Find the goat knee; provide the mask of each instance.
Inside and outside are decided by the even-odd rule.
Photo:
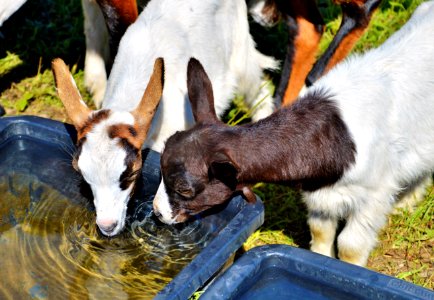
[[[86,50],[84,77],[85,86],[92,95],[93,100],[96,108],[98,109],[101,107],[106,88],[107,82],[107,75],[105,67],[105,63],[101,56],[97,53],[90,50]]]
[[[373,250],[377,243],[377,239],[378,233],[385,223],[386,221],[386,214],[382,214],[376,211],[372,216],[372,218],[366,215],[348,218],[344,228],[338,237],[337,242],[338,256],[340,260],[360,266],[365,266],[368,260],[370,252]]]
[[[348,239],[349,236],[341,237],[341,234],[338,238],[338,258],[341,260],[355,265],[364,266],[366,265],[369,257],[370,251],[375,247],[376,243],[376,237],[371,240],[366,240],[366,244],[364,243],[354,243],[354,239]]]
[[[335,257],[334,244],[335,237],[337,226],[337,220],[335,219],[327,218],[323,216],[309,216],[308,220],[308,224],[310,229],[311,237],[311,245],[310,247],[311,251],[331,257]]]

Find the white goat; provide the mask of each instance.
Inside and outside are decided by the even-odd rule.
[[[218,121],[212,108],[212,86],[205,79],[197,84],[195,78],[206,78],[205,71],[195,59],[190,62],[188,83],[191,103],[198,125],[187,131],[177,133],[167,140],[161,159],[162,175],[170,201],[162,201],[163,197],[154,199],[154,212],[164,222],[170,224],[182,222],[206,209],[226,201],[236,192],[244,193],[247,200],[252,200],[248,186],[256,182],[291,183],[301,187],[309,213],[308,220],[312,236],[311,250],[329,256],[334,256],[334,243],[339,219],[347,222],[337,239],[338,256],[341,260],[365,266],[370,252],[376,244],[378,232],[384,226],[396,200],[409,188],[431,176],[434,168],[434,0],[420,5],[407,23],[381,46],[362,55],[355,55],[338,65],[318,81],[293,105],[279,110],[270,116],[256,123],[230,127]]]
[[[305,198],[310,214],[308,221],[312,235],[311,250],[330,256],[334,256],[333,246],[338,220],[343,218],[347,221],[345,227],[338,237],[339,258],[356,264],[365,265],[370,252],[375,247],[378,232],[385,224],[397,196],[416,182],[431,176],[434,168],[434,2],[430,1],[420,5],[406,24],[380,47],[360,56],[354,56],[338,66],[326,76],[318,81],[311,90],[322,90],[327,89],[336,101],[356,145],[356,162],[335,185],[310,193],[305,193]]]
[[[144,84],[149,76],[153,61],[160,56],[165,59],[165,86],[162,99],[145,146],[159,152],[163,149],[165,140],[175,132],[192,126],[194,122],[190,106],[187,100],[186,71],[189,58],[193,56],[201,60],[208,72],[215,89],[215,104],[217,113],[220,117],[230,105],[230,101],[236,92],[245,95],[247,103],[251,108],[256,107],[252,119],[257,120],[269,115],[274,109],[272,96],[262,78],[264,68],[276,68],[275,61],[259,53],[249,32],[246,3],[241,0],[231,1],[227,0],[221,1],[215,0],[197,1],[191,0],[176,2],[161,0],[159,1],[150,1],[135,23],[131,25],[123,37],[108,81],[106,94],[103,103],[103,107],[113,109],[128,109],[134,106],[143,92]]]
[[[216,89],[216,108],[220,116],[228,107],[235,92],[246,95],[247,103],[252,107],[257,107],[252,119],[256,120],[269,114],[274,110],[272,97],[262,79],[264,68],[275,68],[275,61],[258,52],[249,33],[246,4],[244,0],[188,0],[184,1],[154,0],[148,4],[135,23],[130,26],[121,40],[109,79],[101,110],[90,114],[92,121],[77,120],[74,110],[66,110],[81,134],[78,144],[80,150],[77,155],[75,164],[92,188],[97,216],[97,224],[103,233],[111,236],[120,232],[124,226],[127,206],[134,184],[129,165],[137,166],[139,157],[137,151],[143,145],[138,142],[132,148],[126,143],[120,148],[119,140],[135,140],[135,132],[125,128],[124,124],[133,125],[134,121],[128,112],[133,111],[138,105],[152,71],[152,65],[157,57],[164,57],[165,83],[161,101],[155,116],[145,146],[161,152],[166,139],[176,131],[186,129],[194,123],[192,112],[187,100],[186,72],[188,60],[192,56],[199,57],[209,71],[212,82]],[[128,185],[122,184],[126,177]],[[75,97],[75,101],[80,101],[79,97]]]

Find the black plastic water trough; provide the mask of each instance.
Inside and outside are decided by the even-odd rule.
[[[71,151],[75,146],[75,131],[73,127],[64,123],[38,117],[26,116],[22,117],[0,117],[0,176],[6,176],[10,169],[19,170],[36,177],[41,181],[70,198],[81,197],[82,192],[77,186],[77,175],[69,164]],[[215,213],[204,216],[199,221],[207,224],[206,228],[213,231],[213,237],[203,250],[184,268],[156,295],[154,299],[186,299],[213,277],[231,256],[242,244],[263,222],[263,205],[259,198],[255,205],[246,204],[240,197],[236,197]],[[159,154],[155,152],[144,150],[144,164],[142,172],[142,187],[138,197],[130,202],[134,204],[145,201],[150,202],[160,182],[159,161]]]
[[[317,300],[330,299],[364,299],[368,300],[385,299],[421,299],[430,300],[434,299],[434,292],[411,283],[337,260],[305,250],[285,245],[269,245],[251,249],[237,260],[207,288],[200,298],[201,300],[222,299],[252,300],[267,299],[278,300],[301,299]]]

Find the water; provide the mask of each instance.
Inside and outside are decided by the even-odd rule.
[[[194,222],[179,229],[155,223],[151,216],[149,204],[144,203],[136,212],[141,218],[132,222],[120,237],[106,238],[97,231],[95,224],[95,216],[85,199],[69,199],[58,191],[43,183],[33,176],[13,172],[0,176],[0,299],[150,299],[160,290],[205,247],[211,238],[210,230],[199,222]]]

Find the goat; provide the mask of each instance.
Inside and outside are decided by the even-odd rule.
[[[324,22],[317,6],[316,0],[290,1],[266,0],[246,0],[251,15],[256,22],[264,26],[272,26],[281,19],[286,23],[290,36],[288,43],[283,70],[275,95],[277,102],[282,102],[284,106],[292,103],[304,85],[310,86],[322,75],[347,56],[367,27],[374,12],[382,0],[333,0],[342,8],[342,21],[339,29],[329,46],[315,63],[315,57],[324,27]],[[109,30],[110,44],[110,52],[113,57],[116,53],[118,44],[128,25],[132,23],[138,15],[134,0],[130,0],[123,4],[115,0],[97,0],[105,18]],[[90,71],[85,74],[86,87],[93,87],[92,81],[98,82],[103,81],[93,89],[95,99],[99,102],[105,89],[105,76],[93,76],[105,71],[102,64],[99,65],[85,69]],[[92,31],[95,33],[86,35],[89,39],[88,44],[100,49],[97,53],[105,53],[100,39],[97,35],[98,31]],[[96,57],[91,59],[97,61]],[[85,18],[86,21],[92,18]]]
[[[315,0],[292,1],[264,0],[247,0],[249,11],[255,21],[261,25],[270,27],[282,19],[288,28],[290,36],[288,43],[283,70],[275,95],[276,101],[288,105],[292,104],[304,85],[310,86],[322,75],[347,56],[367,27],[374,12],[382,0],[333,0],[342,8],[342,22],[338,31],[329,46],[315,63],[315,57],[323,31],[324,23]],[[96,26],[87,26],[94,30],[87,33],[87,44],[98,50],[92,53],[98,56],[86,55],[86,65],[85,80],[86,86],[92,91],[98,108],[101,103],[106,83],[104,64],[108,64],[106,45],[103,40],[107,35],[104,26],[98,26],[102,30],[95,30]],[[111,57],[115,56],[120,38],[128,26],[133,23],[137,15],[135,0],[130,0],[122,4],[115,0],[97,0],[105,19],[109,32]],[[94,20],[90,16],[84,20]]]
[[[345,57],[368,25],[373,12],[382,0],[370,0],[334,1],[341,5],[343,16],[343,20],[339,30],[330,46],[315,64],[311,70],[324,25],[315,0],[282,2],[275,0],[249,0],[248,2],[251,14],[256,21],[265,26],[271,26],[279,19],[284,19],[290,33],[296,36],[289,39],[282,76],[276,92],[276,98],[285,105],[291,104],[305,82],[309,86],[320,76]],[[107,79],[121,38],[130,24],[138,18],[138,10],[136,0],[121,1],[117,0],[82,0],[86,46],[84,81],[86,87],[92,95],[96,108],[101,107],[107,83]],[[23,4],[27,0],[9,0],[0,5],[0,25]],[[141,5],[145,5],[148,0],[142,1]]]
[[[193,55],[200,58],[210,71],[210,76],[216,89],[216,108],[220,116],[227,109],[235,92],[245,95],[251,107],[257,107],[256,114],[252,117],[257,119],[271,114],[274,109],[272,97],[266,88],[258,91],[251,87],[261,87],[263,68],[275,68],[275,61],[261,54],[256,50],[248,29],[247,8],[244,0],[211,0],[201,1],[191,0],[173,3],[169,0],[155,0],[149,2],[136,21],[128,27],[120,42],[119,46],[108,81],[101,112],[108,110],[115,112],[132,111],[138,104],[152,69],[151,63],[158,57],[164,57],[165,69],[165,86],[160,103],[143,146],[160,152],[166,139],[175,132],[193,126],[194,120],[187,98],[186,71],[189,57]],[[91,186],[97,207],[97,223],[103,234],[115,235],[123,228],[125,221],[125,211],[123,206],[128,203],[130,195],[126,190],[121,192],[105,193],[103,187],[95,184],[101,178],[110,178],[110,189],[119,189],[123,177],[119,176],[128,165],[122,162],[126,152],[129,160],[133,161],[129,154],[130,150],[111,145],[114,141],[106,138],[108,131],[117,124],[132,123],[130,115],[94,113],[99,117],[104,116],[104,121],[94,125],[91,120],[84,131],[82,128],[83,120],[74,121],[74,111],[66,110],[81,134],[78,142],[79,148],[76,159],[79,168],[85,179]],[[134,138],[133,133],[122,129],[121,133],[130,139]],[[98,209],[108,211],[104,217]],[[134,162],[134,166],[138,166],[140,162]]]
[[[377,49],[373,49],[362,55],[354,55],[338,65],[321,78],[300,98],[292,105],[282,108],[266,118],[255,123],[231,127],[219,121],[213,108],[212,85],[199,61],[192,59],[188,67],[188,81],[189,97],[197,124],[190,130],[176,133],[167,140],[161,159],[161,167],[166,196],[154,198],[154,212],[164,223],[171,224],[186,221],[189,217],[228,200],[235,193],[242,193],[248,201],[254,201],[249,185],[259,182],[285,183],[301,189],[308,211],[308,222],[311,233],[311,251],[334,257],[334,244],[338,220],[346,220],[345,226],[337,239],[339,259],[358,265],[365,265],[370,252],[375,246],[378,232],[384,225],[398,195],[414,183],[431,175],[434,170],[434,63],[434,18],[434,1],[429,1],[420,5],[406,24]]]
[[[296,0],[290,1],[268,0],[250,0],[250,12],[254,20],[265,26],[272,26],[281,19],[285,22],[289,32],[288,44],[280,81],[275,94],[276,100],[284,105],[289,105],[293,103],[304,85],[311,86],[315,81],[348,55],[369,24],[373,14],[380,4],[382,0],[334,0],[333,2],[339,5],[342,11],[342,20],[339,29],[325,52],[315,61],[316,54],[324,28],[324,22],[317,6],[316,0]]]
[[[82,99],[73,79],[65,63],[60,59],[53,60],[52,67],[58,94],[77,131],[77,151],[72,162],[73,167],[80,173],[89,184],[94,196],[94,203],[97,215],[96,222],[103,235],[112,236],[118,233],[124,228],[128,201],[134,190],[136,180],[142,166],[141,150],[151,123],[152,118],[156,110],[163,91],[163,60],[159,57],[155,62],[154,68],[145,91],[133,107],[123,109],[119,107],[115,109],[107,108],[95,111],[90,110]]]

